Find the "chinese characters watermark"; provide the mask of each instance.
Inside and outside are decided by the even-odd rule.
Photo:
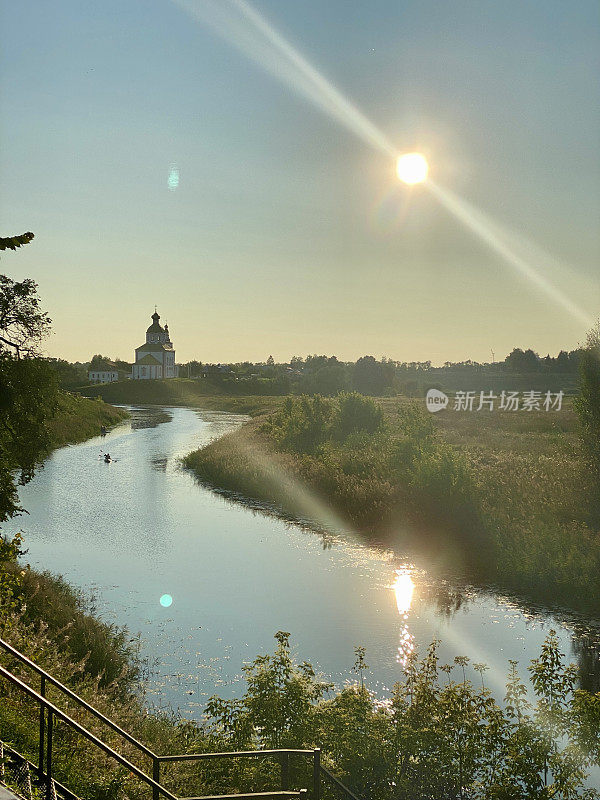
[[[451,409],[455,411],[464,411],[475,412],[500,410],[509,412],[522,411],[528,412],[535,411],[561,411],[564,395],[564,391],[554,392],[548,391],[544,392],[532,390],[520,392],[519,391],[502,391],[497,395],[492,391],[459,391],[455,393]],[[426,405],[428,410],[434,413],[448,407],[451,401],[446,394],[437,389],[429,389],[426,396]]]

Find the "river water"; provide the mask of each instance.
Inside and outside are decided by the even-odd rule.
[[[273,648],[275,631],[288,630],[301,660],[310,660],[324,676],[339,685],[356,677],[352,670],[355,646],[367,647],[367,684],[382,695],[402,676],[402,663],[414,647],[421,653],[434,638],[439,639],[442,664],[461,654],[488,665],[485,681],[501,699],[510,659],[519,661],[522,673],[552,627],[556,629],[566,654],[579,662],[582,684],[592,687],[598,676],[598,624],[542,609],[528,608],[488,590],[452,586],[397,555],[353,541],[346,535],[330,535],[289,523],[219,495],[199,485],[179,464],[180,457],[242,424],[245,418],[231,414],[187,409],[131,408],[131,419],[105,436],[55,451],[31,483],[21,490],[21,502],[30,514],[13,521],[6,531],[24,530],[30,565],[61,574],[88,594],[103,618],[141,635],[141,652],[148,665],[148,698],[151,706],[178,710],[184,717],[198,718],[209,695],[238,696],[244,692],[242,664]],[[108,465],[99,457],[102,449],[117,460]],[[169,608],[160,604],[164,594],[173,598]]]

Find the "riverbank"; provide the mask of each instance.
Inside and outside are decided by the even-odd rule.
[[[113,403],[135,405],[154,405],[211,409],[255,416],[277,407],[282,401],[282,396],[258,395],[244,395],[244,386],[240,383],[240,392],[235,394],[227,393],[219,386],[207,379],[192,379],[178,378],[179,379],[143,381],[145,380],[130,380],[80,388],[81,395],[92,398],[100,398],[107,403]]]
[[[403,680],[391,688],[386,704],[369,691],[369,676],[364,649],[356,648],[355,681],[337,690],[319,678],[311,664],[296,658],[287,632],[277,631],[275,650],[243,664],[247,690],[239,699],[210,698],[202,722],[183,721],[173,714],[147,710],[133,641],[82,608],[76,593],[63,582],[52,578],[43,588],[57,594],[62,613],[73,615],[71,638],[93,627],[100,636],[80,657],[59,638],[64,634],[41,604],[26,618],[22,609],[0,615],[0,635],[156,754],[166,755],[289,748],[321,750],[321,763],[358,796],[390,800],[426,800],[453,790],[453,796],[472,794],[484,800],[513,795],[512,789],[526,785],[541,796],[579,796],[587,784],[588,772],[600,763],[598,705],[600,695],[576,688],[575,673],[566,665],[553,630],[546,638],[540,656],[531,660],[531,677],[525,686],[515,668],[506,677],[507,702],[499,703],[486,687],[486,664],[475,664],[482,683],[469,680],[464,672],[469,656],[457,657],[452,665],[439,665],[438,643],[433,642],[421,660],[408,659]],[[87,800],[143,800],[148,790],[129,770],[120,769],[83,738],[71,736],[59,725],[53,741],[53,775],[65,786]],[[222,759],[176,764],[177,768],[161,771],[162,785],[178,796],[273,791],[281,787],[281,767],[279,761]],[[1,691],[6,702],[0,703],[0,739],[35,763],[38,755],[38,715],[28,699],[9,684]],[[148,774],[147,757],[60,692],[47,685],[47,696],[73,719]],[[311,759],[296,758],[289,764],[288,781],[294,789],[312,785]],[[122,663],[122,672],[106,680],[96,655]],[[2,661],[26,684],[32,677],[20,662],[2,657]],[[548,706],[561,722],[553,736],[548,736]],[[334,800],[326,784],[321,797]],[[525,691],[534,703],[522,703]]]
[[[128,412],[123,409],[116,408],[101,400],[94,400],[65,392],[60,392],[58,399],[58,406],[53,416],[46,422],[50,435],[51,449],[80,442],[99,434],[102,426],[109,428],[128,418]]]
[[[295,430],[302,427],[296,408],[285,421],[275,414],[250,421],[246,426],[187,456],[184,462],[201,482],[216,490],[276,506],[284,516],[315,520],[319,525],[349,527],[371,542],[426,556],[438,571],[462,571],[503,591],[517,592],[535,601],[561,604],[575,611],[598,611],[600,594],[600,537],[585,525],[587,479],[578,440],[576,417],[569,403],[560,411],[516,414],[456,412],[428,416],[419,402],[387,398],[376,401],[385,422],[377,434],[325,440],[316,448],[286,444],[281,437],[282,425]]]
[[[119,676],[128,681],[125,671],[131,654],[125,646],[122,634],[109,626],[105,626],[92,616],[87,615],[83,596],[74,590],[58,576],[30,569],[22,570],[22,562],[15,560],[17,555],[26,555],[20,533],[12,540],[0,539],[0,590],[0,619],[7,609],[21,608],[21,624],[38,626],[42,621],[55,642],[69,649],[74,659],[87,659],[86,670],[94,677],[110,683]],[[52,417],[45,422],[49,433],[50,450],[81,442],[100,434],[101,426],[110,428],[128,417],[128,412],[97,400],[92,400],[61,391],[58,396],[58,404]]]
[[[139,668],[133,643],[124,628],[106,624],[90,611],[87,599],[59,576],[32,569],[26,564],[27,548],[18,532],[13,538],[0,539],[0,636],[11,643],[65,682],[108,710],[107,699],[117,700],[132,697],[138,680]],[[100,435],[101,427],[111,428],[129,416],[127,412],[104,403],[61,391],[53,415],[44,423],[48,432],[47,449],[39,455],[44,458],[50,451]],[[14,698],[14,702],[0,703],[0,730],[2,740],[35,761],[35,738],[23,712],[21,698]],[[106,776],[99,777],[99,764],[86,764],[86,770],[80,766],[86,761],[69,760],[68,748],[59,748],[57,755],[65,776],[73,777],[76,784],[84,791],[90,790],[97,797],[99,787],[107,782]],[[23,672],[22,678],[28,682],[31,676]]]

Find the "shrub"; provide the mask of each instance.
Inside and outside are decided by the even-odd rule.
[[[331,427],[331,436],[338,441],[345,441],[350,435],[358,433],[374,434],[383,427],[383,412],[372,399],[355,392],[340,394],[336,400]]]
[[[600,729],[599,696],[575,689],[576,668],[565,663],[555,634],[551,630],[538,657],[529,665],[530,687],[524,685],[513,661],[507,680],[505,705],[498,704],[484,684],[485,664],[473,665],[481,675],[481,687],[475,687],[465,675],[469,657],[457,657],[453,665],[439,665],[437,641],[432,644],[421,661],[414,653],[404,669],[404,680],[394,685],[390,699],[381,701],[361,683],[347,686],[326,697],[330,688],[316,677],[311,664],[298,664],[290,653],[289,634],[278,632],[275,655],[261,655],[244,669],[247,682],[246,695],[232,702],[213,697],[208,708],[214,733],[232,746],[311,748],[321,746],[323,763],[360,796],[374,800],[417,800],[467,797],[479,800],[525,797],[532,798],[598,796],[585,793],[586,772],[597,760]],[[356,652],[365,657],[361,647]]]

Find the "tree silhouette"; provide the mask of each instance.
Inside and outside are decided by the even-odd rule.
[[[34,236],[33,232],[25,232],[27,233],[6,238],[0,237],[0,250],[5,250],[9,249],[14,250],[26,244],[30,243]]]

